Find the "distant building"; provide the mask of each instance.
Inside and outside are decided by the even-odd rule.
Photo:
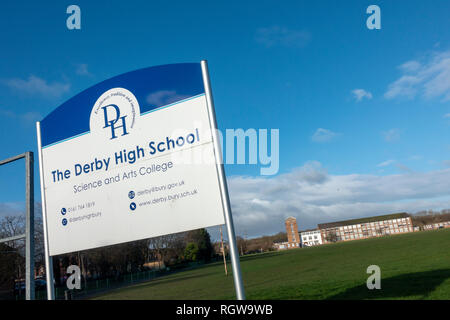
[[[301,245],[303,247],[314,246],[323,244],[321,231],[317,229],[312,229],[310,230],[301,231],[300,233]]]
[[[322,237],[323,243],[330,243],[340,241],[347,241],[375,237],[385,235],[413,232],[413,225],[410,216],[406,213],[399,213],[395,214],[385,215],[365,218],[348,220],[329,223],[318,224]]]
[[[292,217],[288,217],[285,221],[285,224],[287,236],[288,240],[286,244],[284,244],[288,249],[292,248],[296,248],[300,247],[300,239],[296,218]]]
[[[433,230],[446,228],[450,228],[450,221],[444,221],[446,222],[442,222],[431,224],[425,225],[423,226],[423,230]]]
[[[277,250],[283,250],[288,249],[288,242],[283,242],[279,243],[275,243],[273,244],[273,248]]]
[[[154,261],[150,262],[147,262],[143,264],[143,267],[154,270],[158,270],[165,269],[166,267],[164,263],[164,261]]]

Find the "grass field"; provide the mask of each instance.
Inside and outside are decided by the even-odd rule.
[[[450,299],[450,229],[429,231],[325,245],[317,247],[254,255],[241,258],[241,265],[247,299]],[[216,263],[193,270],[178,273],[163,278],[116,290],[95,298],[96,299],[235,299],[232,275],[225,276],[223,264]],[[366,281],[369,275],[366,270],[369,265],[378,265],[381,269],[381,290],[367,290]]]

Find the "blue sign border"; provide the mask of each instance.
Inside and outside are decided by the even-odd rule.
[[[137,70],[122,74],[99,83],[81,92],[58,107],[41,121],[41,139],[43,148],[58,143],[89,133],[90,114],[93,107],[98,98],[107,90],[118,87],[125,88],[134,94],[139,103],[141,115],[151,112],[163,107],[168,107],[182,101],[188,100],[205,93],[200,63],[178,63],[151,67]]]

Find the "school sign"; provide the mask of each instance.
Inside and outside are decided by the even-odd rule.
[[[206,95],[201,63],[185,63],[151,67],[123,74],[100,83],[80,93],[57,108],[38,124],[38,132],[46,230],[48,241],[48,252],[50,256],[147,238],[205,227],[224,224],[224,190],[221,190],[219,168],[216,161],[204,161],[218,157],[214,147],[214,125]],[[201,161],[186,162],[186,155],[200,155]]]

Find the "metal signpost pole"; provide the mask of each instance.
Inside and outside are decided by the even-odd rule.
[[[239,257],[236,242],[235,234],[227,185],[221,149],[217,133],[217,123],[215,115],[214,106],[210,82],[207,61],[202,59],[201,65],[206,97],[209,117],[210,125],[211,125],[216,163],[222,200],[229,243],[231,260],[233,271],[233,275],[236,293],[238,300],[245,300],[245,295],[241,273]]]
[[[220,226],[221,245],[222,254],[224,263],[225,275],[228,275],[227,268],[226,258],[224,245],[223,240],[222,227]]]
[[[47,227],[47,222],[46,199],[44,189],[44,172],[42,155],[41,132],[40,126],[40,122],[36,123],[37,128],[38,148],[39,164],[40,178],[40,182],[42,202],[43,229],[44,235],[45,260],[46,268],[47,295],[48,300],[55,300],[54,292],[53,271],[52,257],[49,254],[48,234]]]
[[[26,170],[26,247],[26,300],[35,300],[35,295],[34,265],[34,244],[35,246],[34,237],[34,167],[34,160],[32,152],[25,152]]]

